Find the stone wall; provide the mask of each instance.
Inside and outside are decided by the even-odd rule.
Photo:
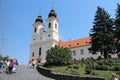
[[[87,77],[83,77],[72,75],[67,75],[63,74],[65,75],[62,74],[54,73],[49,69],[43,67],[37,66],[37,69],[39,73],[47,77],[54,78],[52,79],[59,80],[106,80],[103,78],[99,78]]]

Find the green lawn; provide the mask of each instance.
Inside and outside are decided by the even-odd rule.
[[[52,69],[53,72],[65,74],[69,74],[82,76],[99,77],[97,78],[101,77],[106,79],[104,80],[111,80],[112,75],[113,73],[117,73],[117,75],[119,79],[120,80],[120,59],[102,59],[98,60],[94,59],[89,59],[87,60],[75,61],[70,64],[72,65],[64,66],[59,66],[61,65],[55,66],[50,66],[49,64],[49,68]],[[90,74],[86,74],[85,70],[89,71],[93,70],[92,71]]]
[[[51,66],[52,71],[57,73],[68,74],[77,75],[84,76],[97,77],[102,77],[106,79],[107,80],[111,80],[111,78],[113,71],[106,71],[96,70],[92,70],[92,73],[90,74],[85,74],[85,65],[84,63],[81,67],[81,64],[78,64],[76,65],[79,66],[79,69],[74,69],[73,66],[74,66],[77,64],[74,64],[73,63],[72,68],[68,68],[68,66],[56,66],[58,67],[54,66]],[[120,78],[120,75],[118,75],[119,76]]]

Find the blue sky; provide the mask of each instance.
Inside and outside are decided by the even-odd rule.
[[[39,14],[40,12],[42,16],[44,21],[44,25],[46,26],[46,20],[51,9],[52,9],[52,5],[54,5],[54,8],[58,16],[57,16],[59,20],[59,29],[60,39],[66,41],[67,41],[71,39],[77,39],[89,36],[90,30],[92,27],[95,14],[98,5],[99,6],[103,8],[110,13],[112,18],[116,17],[115,16],[115,11],[117,7],[117,3],[119,3],[119,0],[0,0],[0,51],[3,56],[9,55],[8,56],[11,58],[17,58],[20,64],[27,64],[29,60],[30,46],[31,41],[32,37],[32,25]]]

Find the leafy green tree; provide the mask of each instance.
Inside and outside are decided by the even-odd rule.
[[[47,52],[46,60],[48,64],[62,65],[67,64],[71,61],[72,57],[71,52],[70,50],[66,48],[60,47],[56,45],[55,47],[50,48]]]
[[[115,45],[114,44],[114,33],[113,24],[113,20],[111,19],[109,14],[102,8],[98,6],[97,9],[93,24],[93,29],[92,27],[90,35],[91,37],[91,48],[88,49],[94,54],[98,53],[96,52],[101,52],[101,54],[104,54],[104,58],[108,58],[108,53],[112,53],[114,49]]]
[[[115,35],[116,45],[117,53],[120,52],[120,4],[117,4],[116,14],[115,21]]]
[[[0,60],[5,60],[9,59],[9,56],[5,56],[5,57],[1,55],[0,56]]]

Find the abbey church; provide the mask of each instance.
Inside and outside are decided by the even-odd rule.
[[[32,38],[32,40],[30,46],[30,60],[35,60],[39,62],[43,62],[42,63],[46,62],[46,56],[47,50],[51,49],[49,48],[56,46],[54,45],[58,45],[62,47],[68,48],[72,51],[72,55],[73,59],[79,60],[84,59],[91,57],[98,58],[99,55],[100,57],[100,53],[93,55],[89,52],[88,47],[89,49],[91,45],[90,42],[90,37],[82,38],[83,39],[72,40],[65,42],[59,39],[59,31],[58,29],[59,25],[58,27],[59,23],[58,20],[57,15],[54,9],[52,9],[48,15],[48,17],[46,21],[47,25],[46,23],[46,29],[45,31],[45,27],[43,23],[42,16],[38,16],[33,25]]]

